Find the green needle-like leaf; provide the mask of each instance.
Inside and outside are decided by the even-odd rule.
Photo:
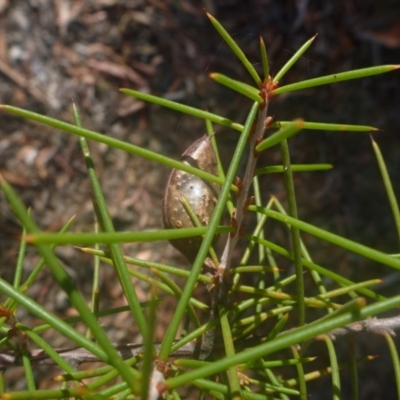
[[[347,131],[358,132],[369,132],[378,130],[379,129],[371,126],[358,125],[338,124],[325,123],[315,122],[303,122],[303,126],[302,129],[305,130],[309,129],[312,130],[338,131],[343,131],[343,132]],[[277,121],[271,124],[271,128],[281,128],[293,123],[292,121]]]
[[[393,365],[396,385],[397,391],[397,398],[400,398],[400,364],[399,355],[397,350],[396,345],[393,339],[388,333],[384,333],[384,336],[388,345]]]
[[[285,127],[274,133],[266,139],[257,145],[255,149],[258,153],[268,148],[278,144],[289,137],[293,136],[301,130],[303,126],[303,120],[296,120],[289,124],[285,126]]]
[[[228,356],[235,356],[235,350],[232,336],[232,332],[230,324],[228,318],[227,312],[220,307],[219,316],[221,324],[221,328],[224,345],[225,353]],[[232,394],[232,398],[239,398],[238,396],[240,392],[240,384],[238,374],[237,366],[233,366],[229,368],[227,372],[230,390]]]
[[[263,99],[259,96],[259,89],[242,82],[232,79],[222,74],[218,73],[209,73],[210,78],[223,85],[239,93],[240,93],[254,101],[258,102],[259,104],[263,103]]]
[[[260,49],[262,64],[264,76],[264,80],[267,80],[269,77],[269,68],[268,57],[264,41],[262,37],[260,35]]]
[[[123,364],[122,360],[112,345],[105,332],[100,326],[74,282],[61,264],[60,260],[56,257],[50,246],[38,244],[36,247],[50,269],[55,280],[67,295],[71,303],[79,313],[87,326],[92,332],[97,341],[101,346],[95,345],[77,331],[71,328],[43,308],[17,291],[0,278],[1,291],[6,294],[20,304],[25,303],[25,307],[30,307],[31,311],[40,313],[44,320],[59,328],[62,333],[71,335],[75,339],[76,343],[83,344],[87,347],[89,341],[92,352],[100,358],[107,361],[117,369],[126,382],[133,386],[133,377],[132,372]],[[14,190],[3,178],[0,173],[0,184],[3,191],[15,214],[26,229],[28,233],[38,232],[39,230]]]
[[[292,172],[305,172],[320,171],[329,170],[333,168],[334,167],[330,164],[305,164],[301,165],[291,165]],[[280,173],[284,172],[284,167],[280,165],[276,165],[278,166],[272,166],[259,168],[255,170],[255,175],[259,175],[273,173]]]
[[[22,331],[40,348],[51,357],[58,366],[62,368],[64,372],[73,373],[75,368],[72,368],[70,364],[64,359],[62,357],[50,344],[36,333],[27,327],[21,324],[17,324],[18,328]]]
[[[119,243],[142,242],[177,239],[181,238],[204,235],[207,231],[207,227],[172,229],[155,231],[133,232],[96,233],[70,233],[60,234],[36,233],[27,235],[27,240],[29,243],[40,244],[47,244],[51,243],[60,244],[85,244],[108,243]],[[217,227],[216,233],[226,233],[232,231],[232,228],[228,227]]]
[[[299,386],[300,398],[301,400],[305,400],[308,398],[307,393],[307,389],[305,376],[305,372],[303,367],[303,363],[298,363],[297,362],[296,367],[298,378]],[[300,359],[300,356],[296,346],[291,346],[291,350],[293,354],[293,355],[296,359]]]
[[[302,259],[301,248],[301,243],[300,232],[298,228],[292,225],[290,228],[296,276],[296,291],[298,299],[298,304],[297,304],[299,316],[298,322],[299,326],[303,325],[305,322],[304,290],[304,283]],[[295,191],[290,159],[289,147],[286,138],[281,143],[281,155],[284,168],[284,177],[290,216],[297,219],[298,216],[297,209]]]
[[[211,23],[231,49],[245,67],[258,86],[262,85],[261,84],[261,79],[252,64],[247,58],[244,53],[233,39],[220,23],[214,18],[211,14],[207,13],[208,18],[209,18]]]
[[[23,269],[26,252],[26,230],[24,227],[22,234],[19,251],[18,252],[18,257],[14,275],[13,287],[17,288],[20,286],[23,272]]]
[[[302,260],[303,265],[312,271],[315,271],[322,275],[331,279],[341,285],[346,286],[354,284],[355,283],[346,278],[332,271],[304,258]],[[254,236],[250,237],[244,236],[249,239],[263,245],[274,252],[283,256],[290,259],[293,259],[293,254],[284,248],[264,239],[259,238]],[[363,288],[357,290],[362,294],[371,298],[375,300],[381,300],[386,298],[373,292],[372,290]]]
[[[314,322],[295,329],[290,330],[278,336],[273,341],[268,341],[241,352],[232,357],[228,357],[217,360],[211,364],[169,379],[165,382],[169,389],[175,388],[187,383],[191,383],[195,379],[206,377],[226,370],[231,366],[248,362],[253,359],[255,360],[267,355],[288,347],[288,346],[300,343],[332,330],[338,327],[346,325],[357,320],[365,319],[369,316],[384,312],[387,310],[392,309],[400,304],[400,295],[361,308],[358,313],[353,310],[336,316],[321,323],[318,320]]]
[[[317,35],[315,35],[304,44],[290,59],[275,76],[274,79],[275,82],[279,82],[283,77],[297,61],[305,52],[310,46],[313,42]]]
[[[224,181],[220,178],[216,176],[182,162],[177,161],[162,155],[108,136],[100,133],[83,128],[52,118],[16,107],[5,105],[0,105],[0,108],[12,114],[44,124],[88,139],[96,141],[127,152],[167,166],[185,171],[208,181],[217,183],[221,185]],[[237,190],[233,185],[232,186],[232,190]]]
[[[384,159],[382,155],[379,147],[377,143],[371,138],[373,147],[377,160],[379,168],[380,169],[383,181],[392,211],[393,217],[395,224],[399,241],[400,241],[400,211],[398,203],[394,191],[386,166]]]
[[[183,113],[214,122],[221,125],[226,126],[239,131],[243,131],[243,125],[237,123],[228,119],[215,114],[182,104],[160,97],[134,90],[130,89],[123,88],[119,90],[123,93],[142,100],[165,107],[170,108]]]
[[[276,211],[254,206],[249,206],[249,210],[256,211],[288,224],[295,226],[302,230],[322,239],[370,259],[394,268],[400,270],[400,260],[392,257],[386,254],[350,240],[316,227],[303,221],[286,216]]]
[[[122,249],[118,243],[107,243],[108,247],[115,271],[136,322],[143,337],[147,336],[148,332],[147,322],[142,311],[136,291],[133,284],[129,278],[129,273],[123,257]],[[89,146],[86,138],[80,136],[80,143],[92,190],[93,198],[93,203],[98,221],[101,227],[102,231],[111,234],[115,233],[114,225],[110,215],[100,182],[100,180],[94,167],[94,162],[91,155]],[[77,126],[81,127],[81,120],[75,104],[73,110],[74,119]]]
[[[335,350],[334,346],[331,339],[327,335],[322,335],[320,338],[325,341],[328,351],[330,361],[331,369],[332,384],[333,392],[333,400],[340,400],[342,399],[340,391],[341,391],[340,377],[340,373]]]
[[[33,392],[36,390],[36,386],[35,382],[34,375],[30,358],[30,354],[27,348],[22,348],[21,354],[22,362],[24,369],[25,375],[25,379],[28,390]]]
[[[361,78],[393,71],[400,68],[400,65],[387,65],[385,66],[371,67],[362,69],[339,73],[326,76],[303,81],[288,85],[284,86],[278,88],[273,91],[273,96],[293,91],[310,88],[312,87],[355,79]]]

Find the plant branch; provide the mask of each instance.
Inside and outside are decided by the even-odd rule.
[[[257,160],[257,156],[254,152],[257,144],[263,136],[265,128],[265,122],[267,114],[268,104],[267,99],[264,107],[260,109],[257,119],[254,131],[250,137],[249,144],[250,144],[248,160],[245,173],[242,182],[242,186],[237,196],[237,202],[236,209],[232,218],[232,223],[236,226],[236,231],[231,233],[228,237],[220,262],[219,269],[223,272],[230,269],[233,251],[240,237],[240,232],[242,227],[246,209],[246,202],[248,199],[249,192],[253,179]]]
[[[392,336],[396,336],[395,331],[400,331],[400,316],[386,318],[371,318],[355,322],[333,330],[325,334],[333,340],[335,340],[341,337],[363,333],[382,334],[386,333]],[[84,363],[101,361],[98,357],[89,351],[81,347],[74,347],[70,348],[58,348],[54,349],[61,357],[74,366]],[[199,359],[206,358],[210,349],[206,346],[198,346],[198,342],[194,340],[174,351],[169,355],[172,357],[195,357]],[[129,343],[120,345],[114,344],[115,349],[122,359],[126,359],[143,354],[144,349],[143,344]],[[11,366],[18,366],[22,365],[22,359],[18,351],[5,351],[0,354],[0,369],[4,369]],[[34,365],[54,365],[55,361],[42,349],[35,349],[30,351],[30,362]],[[158,352],[160,346],[159,344],[154,344]]]
[[[101,361],[98,357],[86,349],[81,347],[72,347],[68,348],[58,348],[54,349],[59,355],[69,363],[74,366],[89,362],[96,362]],[[143,354],[144,348],[144,344],[129,343],[120,345],[114,344],[114,347],[121,358],[126,359]],[[0,354],[0,370],[1,370],[10,366],[18,366],[22,365],[22,358],[18,351],[6,351],[1,353]],[[195,341],[192,341],[171,353],[171,357],[193,357],[193,355],[198,354],[198,358],[202,359],[202,349],[200,349],[200,355]],[[33,365],[55,365],[56,363],[43,349],[35,349],[30,351],[30,360]],[[158,343],[154,345],[154,346],[158,352],[160,346]]]
[[[386,333],[392,336],[396,336],[395,330],[400,330],[400,315],[395,317],[378,319],[376,318],[365,319],[365,320],[355,322],[340,328],[335,329],[327,334],[330,338],[334,340],[340,337],[351,335],[364,332],[367,333],[382,334]]]

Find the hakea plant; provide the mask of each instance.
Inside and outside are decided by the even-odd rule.
[[[353,397],[357,398],[357,358],[350,352],[349,364],[339,366],[332,341],[338,337],[364,331],[383,334],[389,344],[395,372],[400,369],[400,363],[391,336],[399,326],[399,320],[371,318],[400,305],[400,295],[386,298],[370,289],[380,280],[354,282],[314,262],[300,237],[302,231],[390,268],[400,269],[400,259],[354,242],[299,220],[297,216],[293,172],[329,169],[327,164],[291,165],[287,139],[305,129],[368,132],[376,130],[369,126],[334,124],[301,121],[273,121],[268,115],[268,104],[283,93],[393,71],[400,66],[382,66],[335,74],[288,85],[282,84],[284,76],[314,41],[315,37],[304,44],[274,77],[270,77],[267,55],[262,38],[260,42],[263,77],[259,75],[242,51],[215,18],[207,14],[211,22],[247,70],[254,81],[252,86],[217,73],[210,74],[212,79],[251,99],[253,103],[243,124],[218,115],[130,89],[120,89],[125,94],[205,120],[210,138],[202,138],[208,144],[200,157],[215,152],[216,168],[203,167],[192,147],[181,162],[119,140],[82,128],[77,110],[74,106],[74,125],[7,105],[1,105],[2,110],[79,136],[94,194],[95,210],[102,233],[66,233],[72,221],[59,234],[42,234],[13,190],[2,177],[1,186],[14,212],[25,228],[13,286],[0,278],[0,292],[8,298],[0,309],[0,369],[23,364],[25,371],[27,391],[7,393],[4,380],[0,385],[0,399],[62,398],[119,399],[133,398],[156,399],[160,394],[172,399],[185,397],[184,387],[197,387],[199,392],[217,398],[242,398],[251,399],[307,397],[307,381],[330,372],[336,398],[340,398],[340,370],[352,367]],[[103,143],[174,169],[166,194],[172,191],[175,208],[165,201],[164,214],[167,230],[115,233],[92,161],[87,139]],[[122,309],[97,310],[98,274],[94,280],[92,308],[88,307],[84,298],[53,252],[55,245],[82,244],[89,245],[103,243],[107,245],[107,252],[87,247],[81,249],[114,266],[129,305]],[[123,256],[119,243],[156,240],[181,241],[184,254],[192,261],[190,271]],[[80,315],[77,319],[61,320],[25,294],[45,264]],[[144,340],[141,344],[112,344],[99,323],[99,318],[129,309]],[[177,296],[179,302],[161,344],[152,341],[157,305],[157,294],[161,291]],[[218,156],[218,137],[212,134],[212,124],[219,124],[241,133],[228,169],[224,173]],[[274,196],[266,202],[257,181],[259,174],[283,172],[287,194],[287,211]],[[32,368],[42,364],[56,364],[65,372],[53,379],[62,383],[59,389],[37,391]],[[284,248],[264,237],[264,227],[268,217],[284,223],[291,234],[291,250]],[[400,213],[379,147],[374,141],[373,146],[383,177],[400,239]],[[313,355],[306,346],[314,339],[325,341],[331,364],[323,369],[313,368]],[[22,281],[21,275],[26,243],[34,244],[43,258],[26,280]],[[39,335],[50,327],[76,344],[74,349],[54,349]],[[256,166],[258,155],[271,146],[279,146],[283,164],[276,166]],[[43,321],[42,326],[30,327],[15,319],[15,310],[21,306]],[[131,276],[148,282],[151,289],[149,303],[140,304]],[[177,189],[183,176],[208,195],[199,199]],[[210,290],[210,304],[206,305],[192,298],[197,282],[207,283]],[[295,275],[282,277],[274,258],[277,254],[293,261]],[[304,270],[308,270],[319,292],[318,296],[306,296],[303,279]],[[214,238],[221,233],[228,233],[222,254],[219,258],[212,249]],[[233,252],[240,237],[249,239],[240,262],[233,260]],[[249,213],[257,215],[257,225],[251,234],[244,229],[243,218]],[[87,371],[77,370],[82,362],[102,360],[107,366]],[[248,144],[250,150],[244,175],[237,179],[239,163]],[[94,341],[79,333],[71,324],[81,321],[89,329]],[[279,375],[277,367],[293,368],[298,378],[286,379]],[[327,315],[310,321],[306,311],[312,308],[324,309]],[[204,325],[200,325],[195,307],[208,311],[211,319]],[[177,338],[177,332],[186,314],[191,322],[184,337]],[[241,285],[241,274],[254,273],[254,286]],[[184,288],[177,287],[167,274],[187,277]],[[131,264],[152,269],[153,278],[128,266]],[[258,249],[258,265],[249,265],[249,256],[253,249]],[[275,323],[267,335],[260,327],[267,318]],[[297,319],[294,329],[284,328],[291,314]],[[327,278],[338,287],[329,291],[323,286]],[[224,226],[221,221],[227,209],[230,214],[230,223]],[[200,211],[196,206],[209,199],[211,206]],[[296,293],[290,293],[284,289],[295,281]],[[344,303],[334,300],[343,295],[349,295],[349,301]],[[396,373],[396,382],[400,396],[400,376]],[[209,267],[210,274],[201,274],[205,265]],[[215,197],[208,197],[211,186]]]

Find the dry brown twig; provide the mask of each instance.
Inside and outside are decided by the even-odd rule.
[[[395,317],[378,319],[372,318],[355,322],[327,333],[326,335],[335,340],[351,335],[357,335],[366,333],[382,335],[386,333],[392,336],[397,336],[395,331],[400,330],[400,315]],[[76,347],[74,348],[56,348],[55,351],[75,368],[81,364],[89,362],[97,362],[101,360],[85,349]],[[200,351],[194,340],[183,346],[171,354],[171,358],[178,357],[193,357],[197,355],[197,358],[202,359],[206,358],[209,354],[210,348],[205,346],[200,347]],[[118,353],[124,360],[142,354],[143,350],[143,344],[128,343],[119,345],[115,344]],[[19,353],[15,351],[6,351],[0,353],[0,369],[4,369],[8,367],[22,365],[22,361]],[[43,366],[44,365],[54,365],[55,361],[41,349],[35,349],[30,351],[30,360],[33,365]],[[157,343],[155,346],[156,351],[160,348]]]

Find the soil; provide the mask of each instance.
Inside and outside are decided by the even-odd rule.
[[[123,95],[118,89],[123,87],[146,91],[243,122],[250,105],[248,101],[213,82],[207,74],[216,71],[251,84],[246,72],[212,27],[204,12],[205,7],[230,32],[252,62],[261,69],[257,37],[261,34],[267,45],[272,76],[306,40],[318,33],[315,43],[283,80],[282,84],[348,70],[386,64],[398,64],[400,59],[400,3],[396,0],[279,1],[269,0],[205,0],[201,1],[145,0],[0,0],[0,102],[72,122],[72,102],[76,103],[85,127],[178,159],[185,149],[205,132],[204,122]],[[295,175],[300,218],[321,227],[388,253],[399,253],[399,242],[368,134],[304,131],[290,142],[292,163],[331,162],[335,168],[329,172]],[[93,231],[94,215],[89,184],[78,141],[75,136],[0,112],[0,169],[5,178],[12,184],[42,230],[56,232],[75,214],[74,231]],[[400,195],[400,84],[399,71],[388,74],[282,95],[272,102],[270,113],[277,120],[291,120],[300,116],[309,121],[371,125],[381,129],[373,135],[385,158],[398,199]],[[165,183],[170,172],[167,168],[93,142],[91,149],[117,231],[162,228],[161,203]],[[390,270],[373,268],[366,262],[306,238],[315,259],[350,277],[391,277]],[[11,282],[19,249],[20,226],[0,193],[0,276]],[[368,382],[360,394],[362,399],[395,398],[395,386],[392,367],[383,354],[380,361],[371,362],[362,371]],[[48,273],[43,273],[28,294],[60,316],[70,316],[73,310]],[[56,251],[84,293],[90,293],[92,259],[71,247],[59,247]],[[124,245],[125,253],[147,260],[187,266],[187,261],[167,243]],[[137,331],[132,320],[122,313],[118,318],[104,320],[110,335],[117,342],[134,341]],[[103,306],[125,305],[123,293],[111,269],[105,269],[101,289]],[[235,146],[237,133],[215,125],[217,140],[226,165]],[[266,198],[273,194],[284,201],[285,195],[281,176],[267,176],[261,183]],[[161,339],[175,303],[166,299],[162,306],[156,336]],[[259,165],[273,165],[280,162],[280,151],[273,149],[262,155]],[[24,269],[29,272],[38,260],[36,251],[29,247]],[[7,373],[10,388],[19,389],[18,374]],[[33,327],[36,320],[22,311],[18,319]],[[147,287],[138,289],[142,300],[147,299]],[[317,388],[313,398],[325,399]],[[50,384],[44,378],[41,388]]]

